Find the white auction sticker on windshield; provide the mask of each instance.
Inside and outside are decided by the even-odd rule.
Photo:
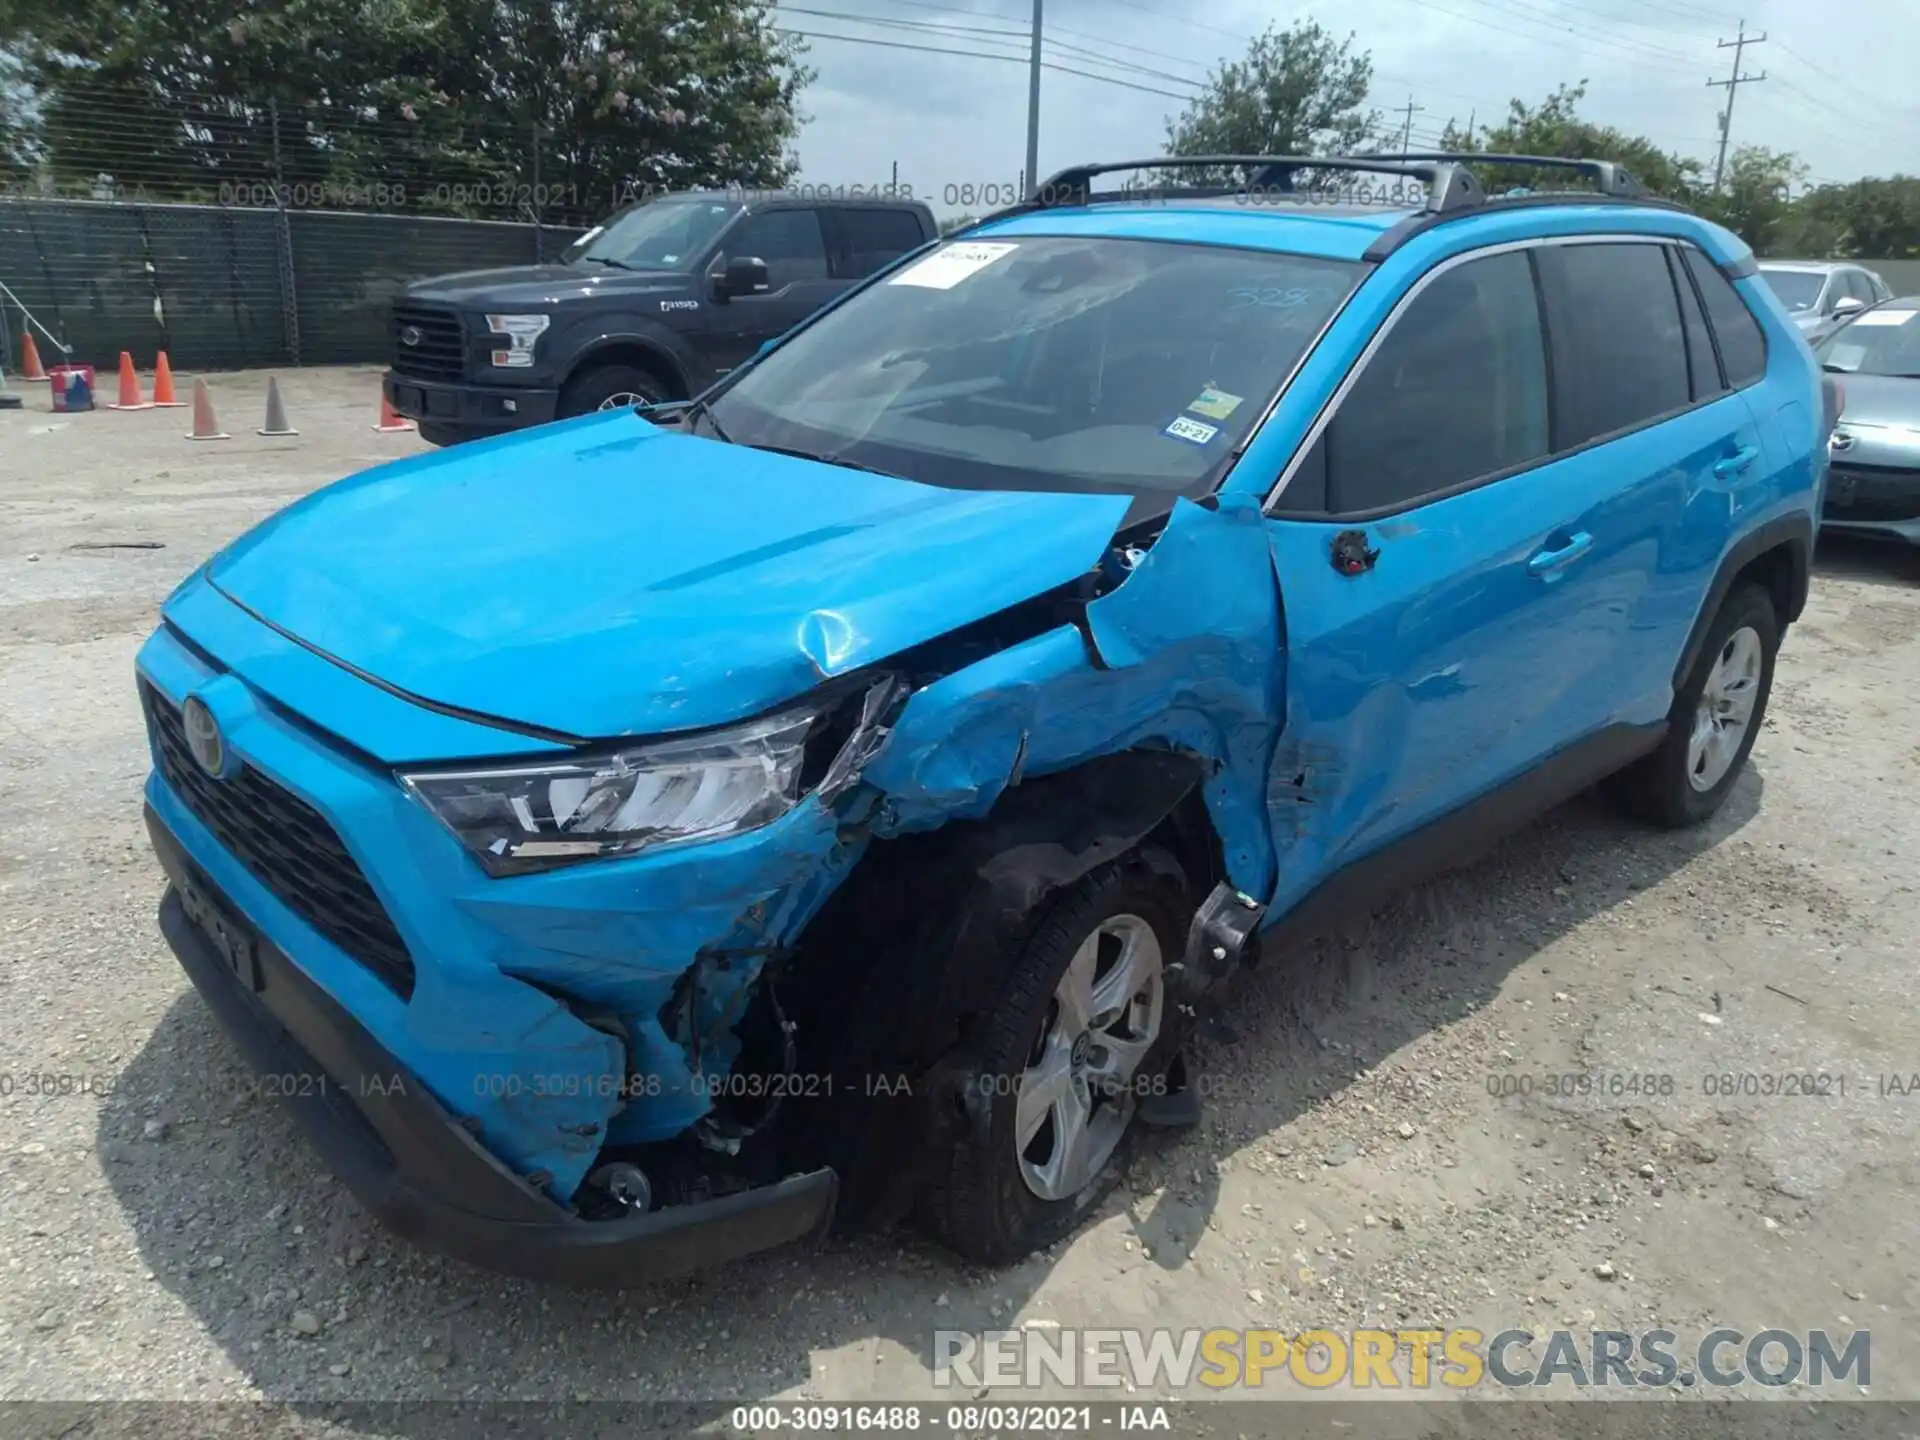
[[[1016,244],[1001,242],[970,242],[950,245],[928,256],[890,279],[888,283],[938,289],[949,289],[1018,248]]]
[[[1887,326],[1900,326],[1911,320],[1920,310],[1902,310],[1870,311],[1859,316],[1853,323],[1855,327]]]

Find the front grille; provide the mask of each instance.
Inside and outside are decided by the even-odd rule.
[[[1920,471],[1887,469],[1853,465],[1832,465],[1830,469],[1824,515],[1829,518],[1846,521],[1889,522],[1920,519]]]
[[[463,378],[465,337],[460,317],[456,312],[443,308],[402,303],[395,305],[392,312],[393,368],[396,373],[428,379],[457,380]]]
[[[254,768],[244,765],[230,779],[218,780],[207,775],[191,757],[180,709],[143,680],[139,687],[162,775],[169,787],[244,867],[297,915],[404,998],[412,995],[415,973],[410,953],[377,895],[331,825],[317,810]]]

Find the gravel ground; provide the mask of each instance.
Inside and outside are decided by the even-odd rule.
[[[1790,635],[1757,759],[1719,818],[1698,834],[1652,834],[1578,800],[1465,869],[1244,980],[1196,1059],[1215,1096],[1202,1129],[1140,1144],[1122,1190],[1068,1245],[998,1273],[972,1270],[912,1236],[851,1238],[649,1290],[585,1295],[500,1279],[420,1254],[380,1231],[316,1162],[273,1101],[250,1095],[243,1068],[159,939],[152,916],[161,886],[139,822],[138,790],[148,764],[130,666],[165,591],[223,541],[316,484],[421,446],[416,436],[373,434],[377,372],[355,368],[283,376],[297,440],[257,439],[264,375],[214,376],[215,400],[233,441],[187,444],[185,411],[53,417],[35,393],[26,412],[0,416],[0,1068],[13,1077],[0,1096],[0,1399],[899,1398],[930,1394],[931,1330],[1016,1325],[1477,1325],[1482,1328],[1873,1329],[1873,1395],[1920,1399],[1920,1228],[1912,1201],[1920,1095],[1881,1094],[1880,1077],[1920,1070],[1920,1028],[1909,1000],[1917,924],[1920,562],[1903,552],[1834,544],[1823,553],[1806,619]],[[1673,1077],[1669,1093],[1559,1099],[1489,1092],[1570,1071]],[[1705,1075],[1809,1071],[1844,1077],[1844,1097],[1714,1097]],[[28,1094],[31,1073],[98,1077],[82,1094]]]

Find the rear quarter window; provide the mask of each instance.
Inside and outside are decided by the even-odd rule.
[[[1766,342],[1757,321],[1733,285],[1703,252],[1688,245],[1684,251],[1688,268],[1694,279],[1712,325],[1727,383],[1736,389],[1759,381],[1766,372]]]

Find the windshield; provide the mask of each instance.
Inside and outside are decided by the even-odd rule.
[[[833,310],[744,374],[711,408],[718,427],[734,442],[794,449],[931,483],[959,487],[1176,494],[1207,494],[1304,351],[1362,274],[1358,264],[1186,243],[1053,236],[956,242],[942,247]]]
[[[578,239],[562,258],[569,263],[595,262],[636,269],[687,269],[741,206],[731,201],[684,199],[654,199],[619,212],[606,223]]]
[[[1837,331],[1817,348],[1816,353],[1826,369],[1847,373],[1920,378],[1920,317],[1920,308],[1882,309],[1865,312]]]
[[[1817,302],[1826,280],[1825,274],[1817,272],[1779,270],[1762,267],[1759,274],[1790,312],[1801,312],[1811,309]]]

